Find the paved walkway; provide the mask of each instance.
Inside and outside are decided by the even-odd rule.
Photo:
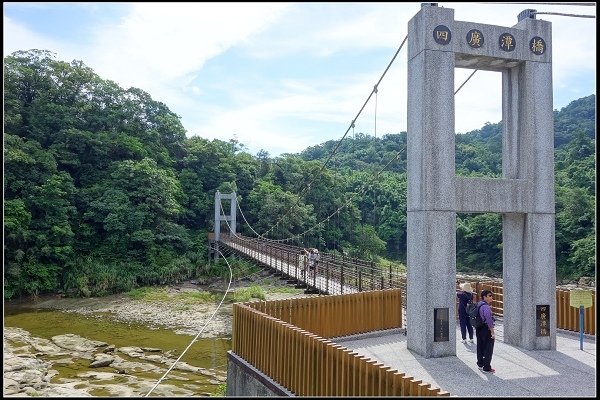
[[[407,349],[404,331],[397,330],[333,339],[336,343],[354,350],[363,355],[382,362],[386,365],[399,370],[449,392],[451,396],[532,397],[596,397],[596,344],[595,337],[585,335],[582,351],[578,334],[561,331],[557,334],[557,351],[544,350],[530,351],[508,345],[503,342],[503,326],[500,320],[495,322],[497,337],[491,365],[496,369],[496,374],[485,374],[476,367],[476,344],[463,344],[457,341],[457,356],[426,359]],[[460,331],[457,327],[457,338],[460,338]]]

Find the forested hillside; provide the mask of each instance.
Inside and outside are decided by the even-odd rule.
[[[188,137],[177,115],[139,88],[124,89],[111,81],[102,79],[80,61],[61,62],[48,51],[32,50],[13,53],[4,60],[4,298],[48,292],[63,292],[73,295],[102,295],[138,287],[219,273],[220,266],[208,263],[207,232],[213,231],[214,193],[236,191],[245,218],[254,230],[239,222],[240,232],[254,237],[256,232],[275,238],[287,238],[301,233],[301,243],[364,258],[384,257],[400,261],[406,260],[406,132],[376,138],[360,133],[344,140],[333,154],[338,142],[331,141],[308,148],[301,153],[272,157],[263,150],[253,157],[239,141],[208,140],[200,137]],[[577,100],[555,114],[556,233],[557,272],[559,279],[595,275],[595,95]],[[459,271],[497,274],[501,273],[501,216],[493,214],[457,215],[457,262]],[[497,123],[456,137],[456,168],[459,175],[501,177],[501,123]]]

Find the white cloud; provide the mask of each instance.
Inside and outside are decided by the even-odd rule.
[[[132,3],[131,12],[115,25],[97,27],[91,62],[101,76],[109,77],[122,85],[140,87],[155,95],[165,88],[174,87],[181,89],[193,74],[197,73],[206,61],[219,55],[265,28],[272,19],[277,19],[285,9],[286,4],[252,3]]]
[[[103,78],[115,81],[125,88],[133,86],[144,90],[182,117],[182,121],[189,134],[228,140],[235,136],[254,153],[262,148],[273,154],[300,151],[310,145],[341,138],[407,33],[408,22],[421,7],[420,3],[129,3],[129,12],[118,20],[90,26],[94,39],[84,44],[49,39],[33,32],[4,17],[5,54],[18,49],[41,48],[55,51],[62,60],[82,60]],[[567,17],[539,15],[540,19],[551,20],[553,25],[553,81],[555,92],[586,90],[565,81],[573,82],[581,74],[595,74],[596,38],[595,19],[579,19]],[[466,132],[501,119],[501,74],[480,71],[457,93],[455,126],[456,132]],[[377,98],[377,135],[406,131],[406,45],[382,81]],[[536,8],[540,11],[595,14],[595,7],[506,4],[438,3],[444,7],[453,8],[456,20],[507,26],[516,25],[518,12],[526,8]],[[217,70],[227,52],[257,58],[274,70],[281,64],[290,65],[285,57],[292,55],[300,67],[278,74],[286,78],[273,79],[267,70],[248,72],[242,63],[237,74],[223,72],[221,80],[206,83],[204,66],[210,61]],[[374,97],[357,121],[355,131],[374,135],[375,115]],[[337,73],[333,67],[343,51],[357,54],[352,66]],[[382,65],[367,68],[359,59],[366,49],[370,55],[381,49]],[[217,87],[221,95],[231,101],[230,109],[211,96],[212,86]],[[455,82],[456,89],[467,77],[471,70],[456,70]],[[330,67],[325,73],[317,69],[317,65]],[[196,82],[197,77],[204,78],[203,85]],[[573,99],[591,93],[578,93]],[[321,121],[324,128],[316,128]],[[389,58],[382,56],[387,50]]]

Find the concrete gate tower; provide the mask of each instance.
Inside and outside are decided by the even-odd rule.
[[[214,251],[208,254],[217,260],[219,256],[219,242],[221,238],[221,221],[228,221],[231,236],[236,234],[236,224],[237,202],[236,192],[232,192],[229,194],[221,194],[218,189],[215,193],[214,236],[213,243],[210,244],[210,248],[214,247]],[[222,199],[230,200],[230,215],[224,215],[224,210],[222,211]]]
[[[408,23],[408,145],[407,268],[407,348],[427,358],[456,355],[455,285],[456,279],[456,213],[502,213],[503,245],[503,296],[504,342],[529,350],[556,350],[555,269],[554,140],[552,82],[552,50],[551,23],[534,19],[528,9],[519,15],[519,21],[513,28],[454,20],[454,9],[437,7],[435,3],[422,3],[422,8]],[[454,71],[457,67],[501,72],[502,76],[502,179],[460,177],[455,175],[455,132]]]

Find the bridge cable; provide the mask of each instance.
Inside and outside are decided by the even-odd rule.
[[[377,85],[375,85],[374,89],[375,95],[374,114],[374,134],[375,140],[377,137],[377,106],[378,92]]]
[[[379,176],[391,163],[398,159],[401,154],[401,150],[378,172],[374,175],[372,179],[366,183],[360,191],[356,193],[353,193],[347,201],[335,211],[316,225],[300,234],[298,234],[292,237],[293,238],[310,231],[321,224],[327,221],[338,213],[344,208],[349,205],[355,196],[365,191]],[[289,239],[277,240],[275,241],[286,241],[292,238],[287,238]]]
[[[360,191],[356,193],[353,193],[347,201],[335,211],[324,219],[314,225],[310,228],[300,233],[284,239],[266,239],[272,242],[282,242],[289,241],[295,238],[298,238],[302,235],[306,234],[322,224],[327,221],[338,213],[344,208],[348,206],[356,195],[363,193],[367,189],[369,185],[373,183],[386,168],[393,162],[399,158],[404,148],[399,151],[382,169],[375,174],[371,180],[365,183]]]
[[[478,70],[476,68],[469,76],[460,86],[454,93],[456,96],[456,94],[471,78]]]
[[[253,282],[263,283],[269,279],[269,277],[260,277],[256,279],[263,271],[258,271],[250,274],[242,275],[235,279],[236,282],[245,279],[253,279]],[[239,207],[239,202],[236,202],[244,220],[253,231],[256,232],[250,225],[243,214],[242,210]],[[241,240],[247,241],[246,238],[233,232],[233,236]],[[230,232],[232,231],[230,224],[226,219],[224,220],[228,227]],[[220,206],[222,215],[226,215],[221,202]],[[266,241],[272,241],[274,240],[266,238]],[[230,253],[234,254],[233,250],[229,249]]]
[[[325,167],[339,148],[339,147],[348,134],[351,128],[353,128],[357,119],[360,115],[373,95],[373,93],[377,93],[377,88],[385,76],[387,72],[395,60],[400,51],[406,42],[408,36],[407,34],[381,76],[371,92],[358,112],[355,118],[351,121],[350,125],[340,140],[339,140],[327,159],[322,165],[320,169],[314,172],[320,173]],[[273,230],[274,226],[280,222],[284,217],[288,215],[295,206],[298,205],[298,201],[292,205],[284,215],[280,217],[274,225],[260,236],[264,236]],[[305,187],[298,196],[298,200],[308,190],[309,190],[312,184],[317,178],[317,173],[313,173],[313,179]]]
[[[247,220],[243,212],[240,207],[239,202],[236,201],[237,206],[242,216],[242,217],[246,223],[253,233],[257,235],[259,237],[263,236],[261,235],[255,230],[253,228]]]
[[[596,6],[596,2],[582,3],[542,3],[512,2],[508,2],[500,3],[502,2],[492,3],[480,2],[475,4],[498,5],[514,5],[518,4],[539,6],[541,5],[545,6],[549,5],[558,6]],[[566,13],[554,12],[539,12],[536,10],[531,10],[530,15],[553,15],[574,17],[589,18],[596,18],[596,16],[594,15],[570,14]]]
[[[207,326],[209,322],[213,319],[226,297],[230,290],[233,274],[231,267],[227,260],[219,250],[216,250],[222,255],[225,260],[230,271],[230,277],[228,286],[223,297],[217,307],[213,313],[202,328],[186,348],[173,364],[169,368],[165,373],[157,382],[154,386],[144,397],[148,397],[152,392],[161,382],[169,373],[185,354],[197,339]]]
[[[541,15],[539,14],[552,15],[565,16],[572,17],[591,18],[596,18],[596,16],[594,15],[573,14],[572,14],[553,12],[539,12],[535,11],[537,12],[531,12],[531,15]]]
[[[496,5],[513,5],[517,4],[522,5],[547,5],[570,6],[596,6],[595,2],[572,3],[552,2],[548,3],[538,2],[496,2],[492,3],[488,2],[475,2],[475,4]]]

